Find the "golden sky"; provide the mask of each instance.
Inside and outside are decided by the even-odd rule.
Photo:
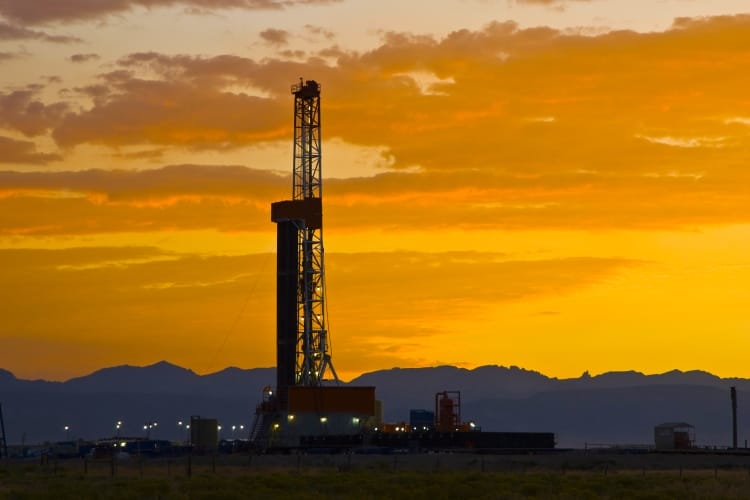
[[[632,369],[649,373],[700,368],[720,375],[749,377],[750,319],[750,16],[746,1],[496,0],[391,1],[347,0],[100,0],[96,2],[0,0],[0,366],[22,377],[62,380],[115,364],[147,364],[164,359],[204,374],[230,366],[271,366],[275,360],[275,225],[270,222],[270,202],[290,198],[293,101],[289,87],[301,77],[321,82],[327,296],[334,368],[347,380],[365,371],[389,367],[515,365],[558,377]]]

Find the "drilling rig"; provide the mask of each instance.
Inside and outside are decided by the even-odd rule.
[[[413,430],[405,425],[382,424],[382,406],[375,401],[375,387],[341,385],[331,359],[326,305],[322,218],[322,178],[320,86],[315,80],[301,80],[290,88],[294,98],[294,137],[291,199],[271,203],[271,219],[277,226],[276,313],[276,338],[277,366],[276,387],[265,387],[250,430],[250,441],[257,451],[281,451],[313,449],[347,450],[366,446],[387,449],[417,448],[422,449],[477,448],[554,449],[554,433],[497,433],[475,432],[474,423],[460,424],[460,392],[445,391],[436,395],[435,429]]]
[[[282,403],[286,397],[285,388],[292,385],[320,386],[329,367],[334,377],[338,380],[330,358],[326,326],[324,256],[322,222],[322,193],[320,123],[320,84],[309,79],[291,87],[294,98],[294,131],[292,200],[272,203],[271,220],[277,224],[277,386]]]
[[[316,436],[340,436],[343,441],[356,440],[375,415],[375,387],[340,386],[331,358],[326,320],[324,255],[322,221],[322,171],[320,101],[320,86],[315,80],[301,80],[290,88],[294,99],[294,128],[292,182],[292,199],[271,203],[271,219],[277,226],[277,308],[276,321],[277,367],[276,388],[266,387],[261,404],[257,407],[255,421],[251,428],[250,440],[259,448],[296,448],[315,441]],[[334,385],[323,384],[329,371]]]

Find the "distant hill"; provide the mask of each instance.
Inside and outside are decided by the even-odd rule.
[[[387,421],[408,421],[410,409],[433,409],[435,393],[444,390],[461,390],[462,420],[473,420],[485,430],[508,431],[547,431],[556,433],[559,447],[581,447],[588,443],[652,443],[654,425],[667,421],[685,421],[695,425],[698,444],[727,446],[731,438],[729,386],[738,387],[740,443],[750,436],[743,423],[748,421],[745,402],[750,401],[750,379],[723,379],[702,371],[673,371],[652,376],[630,371],[567,379],[550,378],[540,373],[516,367],[482,366],[471,370],[448,366],[430,368],[397,368],[366,373],[351,381],[351,385],[373,385],[384,406],[384,415]],[[241,437],[250,424],[263,387],[275,383],[275,368],[241,369],[232,367],[205,376],[163,361],[146,367],[122,366],[107,368],[63,382],[21,380],[6,370],[0,370],[0,402],[3,406],[9,443],[65,439],[64,425],[70,426],[71,437],[95,438],[115,435],[115,422],[124,421],[121,435],[143,435],[144,422],[156,421],[160,424],[151,434],[168,439],[182,438],[177,422],[195,415],[218,418],[223,426],[223,435]]]
[[[159,422],[157,429],[150,432],[152,436],[167,439],[182,439],[184,431],[177,425],[178,421],[187,422],[192,414],[220,419],[231,437],[231,425],[237,426],[236,436],[240,437],[239,425],[249,426],[264,386],[275,383],[275,368],[242,369],[231,367],[215,373],[201,376],[190,370],[163,361],[152,365],[140,367],[126,365],[102,369],[89,375],[72,379],[65,382],[31,381],[16,378],[9,372],[0,370],[0,402],[3,406],[8,443],[53,441],[67,438],[64,426],[71,426],[70,437],[94,438],[109,437],[116,435],[116,421],[124,422],[119,435],[144,436],[143,425],[147,422]]]
[[[699,444],[726,446],[731,444],[731,412],[729,389],[733,385],[738,389],[739,438],[741,444],[750,439],[750,428],[743,427],[743,422],[750,422],[750,411],[743,412],[743,408],[750,408],[750,380],[735,378],[723,379],[703,371],[672,371],[655,375],[646,375],[634,371],[605,373],[594,377],[585,374],[578,378],[564,379],[550,378],[536,372],[515,367],[485,366],[470,370],[447,366],[431,368],[382,370],[365,374],[352,381],[352,385],[376,385],[378,397],[384,401],[386,421],[407,420],[409,408],[434,409],[434,394],[441,390],[461,390],[462,419],[476,421],[484,430],[511,431],[547,431],[556,433],[559,447],[584,447],[586,443],[607,444],[650,444],[653,440],[653,426],[666,421],[686,421],[696,427],[696,439]]]

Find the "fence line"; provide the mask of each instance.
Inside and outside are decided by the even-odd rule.
[[[323,455],[306,454],[286,455],[188,455],[177,457],[139,457],[95,459],[90,458],[48,459],[32,461],[6,460],[0,463],[0,470],[20,469],[53,475],[72,474],[88,477],[158,478],[189,478],[195,475],[234,475],[276,472],[307,474],[323,472],[345,472],[358,471],[393,472],[409,471],[431,473],[470,472],[516,474],[537,473],[599,475],[673,475],[680,478],[690,476],[712,476],[717,479],[723,476],[742,476],[750,480],[750,459],[746,457],[731,461],[723,457],[713,457],[709,460],[672,460],[649,457],[600,457],[583,459],[577,456],[510,456],[434,453],[430,454],[361,455],[357,454]]]

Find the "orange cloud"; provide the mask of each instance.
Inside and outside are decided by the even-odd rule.
[[[329,302],[336,305],[329,318],[337,370],[355,373],[384,366],[433,366],[445,354],[436,345],[452,338],[450,363],[465,359],[465,340],[471,335],[481,336],[487,360],[506,359],[502,345],[493,334],[499,321],[485,316],[488,311],[522,302],[532,302],[544,298],[564,296],[589,288],[594,288],[618,273],[643,264],[629,259],[612,259],[582,258],[520,261],[498,253],[466,252],[438,252],[432,253],[410,252],[364,252],[353,254],[330,254],[326,260]],[[485,331],[470,331],[479,327]]]
[[[94,170],[71,172],[0,172],[0,187],[9,190],[47,190],[51,192],[60,191],[85,194],[100,194],[110,201],[134,201],[152,200],[170,196],[185,195],[264,197],[273,196],[273,192],[288,186],[288,178],[268,171],[252,169],[236,166],[186,165],[175,165],[151,170]]]
[[[271,256],[219,257],[204,258],[196,256],[168,254],[153,248],[119,248],[68,249],[59,251],[29,250],[1,250],[4,266],[1,272],[3,311],[15,310],[14,315],[4,314],[0,322],[3,335],[4,361],[13,364],[12,359],[24,360],[13,368],[23,373],[40,357],[29,355],[36,348],[48,364],[61,368],[65,365],[64,358],[94,349],[98,355],[78,360],[82,364],[74,370],[91,370],[106,364],[148,360],[150,355],[142,348],[146,344],[163,356],[193,364],[195,348],[202,350],[202,369],[214,363],[219,367],[238,350],[246,353],[250,363],[271,364],[272,342],[259,343],[255,348],[245,332],[252,330],[269,335],[273,332],[272,294],[258,293],[249,297],[248,290],[272,286],[272,275],[263,268]],[[225,341],[227,350],[220,352],[218,341]],[[235,321],[244,304],[247,309],[242,317]],[[252,299],[249,309],[245,304],[246,298]],[[186,308],[194,312],[185,316]],[[59,350],[50,353],[50,346]],[[219,358],[211,357],[218,352]]]
[[[50,153],[41,153],[36,151],[36,147],[33,142],[16,140],[6,137],[0,136],[0,163],[11,164],[24,164],[43,165],[53,161],[61,160],[61,155]]]
[[[117,61],[120,69],[100,76],[99,83],[79,88],[93,104],[73,111],[72,105],[42,103],[27,90],[0,95],[1,121],[29,135],[52,129],[52,136],[64,149],[86,144],[137,148],[148,158],[153,151],[167,159],[172,147],[222,151],[291,138],[289,88],[280,82],[294,82],[301,75],[317,78],[323,84],[324,142],[335,136],[350,144],[379,147],[397,172],[367,178],[326,181],[326,219],[339,228],[385,227],[582,228],[661,228],[749,222],[750,215],[744,190],[750,138],[750,103],[745,97],[750,73],[742,70],[750,58],[746,33],[750,26],[750,15],[677,21],[672,29],[659,33],[614,32],[591,36],[545,28],[522,29],[512,22],[492,23],[479,31],[459,30],[443,38],[386,32],[379,48],[363,53],[335,51],[336,61],[314,58],[301,62],[222,55],[213,57],[136,53]],[[260,183],[268,191],[226,192],[214,187],[198,192],[157,192],[150,200],[117,201],[116,189],[100,186],[102,198],[54,199],[76,213],[105,214],[101,227],[123,228],[114,218],[161,229],[168,220],[146,208],[162,204],[191,216],[172,214],[174,227],[206,227],[209,212],[223,227],[263,227],[268,221],[262,209],[274,196],[287,197],[281,185]],[[221,206],[222,197],[254,208],[257,219],[235,216]],[[52,225],[20,216],[6,228],[68,228],[68,221]],[[40,199],[18,195],[4,200],[22,213],[39,213],[30,206]],[[241,168],[230,175],[238,186],[248,186]],[[206,180],[228,170],[206,170]],[[133,175],[145,183],[158,181],[145,175]]]
[[[66,146],[87,142],[110,144],[154,143],[167,144],[192,144],[203,147],[247,144],[289,134],[287,87],[278,82],[293,81],[301,75],[310,75],[323,83],[327,134],[358,144],[388,146],[399,167],[418,165],[427,168],[539,169],[542,164],[553,170],[602,168],[600,158],[642,166],[651,150],[632,139],[652,135],[723,138],[722,115],[746,113],[742,92],[748,76],[734,70],[748,55],[742,36],[750,21],[742,15],[730,20],[719,18],[690,25],[683,21],[665,33],[616,32],[594,36],[577,35],[548,28],[519,29],[515,23],[492,23],[480,31],[459,30],[441,39],[397,33],[386,34],[380,48],[364,53],[329,52],[339,56],[334,66],[314,57],[303,63],[271,59],[260,62],[236,56],[201,57],[135,53],[119,62],[130,71],[105,75],[106,91],[92,108],[71,116],[54,134]],[[745,133],[726,140],[730,154],[747,142]],[[265,94],[261,97],[226,90],[245,86]],[[137,121],[122,109],[142,109],[145,118]],[[427,90],[416,75],[435,75]],[[241,110],[249,125],[234,117],[233,108]],[[212,110],[221,109],[228,119],[222,123]],[[439,155],[433,153],[435,143],[446,144]],[[682,158],[667,158],[672,165],[682,164]],[[148,81],[137,77],[141,73],[150,75]],[[193,109],[189,118],[180,110]]]
[[[41,87],[32,85],[23,90],[17,90],[6,93],[0,93],[0,125],[12,129],[17,130],[27,136],[35,136],[44,134],[58,123],[68,108],[67,104],[63,103],[45,104],[37,97]]]
[[[749,222],[750,214],[743,186],[750,181],[750,174],[714,167],[713,176],[687,175],[660,169],[628,175],[614,172],[519,175],[513,173],[477,171],[388,173],[366,178],[326,179],[325,224],[341,232],[386,228],[406,231],[416,228],[512,229],[585,228],[643,228],[652,229]],[[227,231],[247,230],[273,232],[268,213],[270,202],[289,197],[289,176],[237,166],[177,165],[158,169],[131,171],[96,170],[72,172],[0,172],[0,231],[9,234],[72,234],[128,231],[189,230],[211,228]],[[653,145],[655,152],[669,146]]]
[[[238,358],[247,367],[273,364],[274,312],[274,256],[270,254],[234,256],[202,256],[168,253],[155,248],[134,246],[122,248],[71,248],[63,250],[0,250],[0,257],[5,264],[0,270],[0,302],[7,313],[0,316],[6,367],[17,373],[44,370],[32,361],[43,357],[44,363],[61,371],[72,369],[63,361],[76,352],[94,350],[98,355],[79,361],[75,374],[107,365],[150,362],[152,352],[202,372],[237,363]],[[434,253],[396,252],[391,253],[327,254],[329,279],[337,285],[329,290],[330,302],[336,305],[331,322],[338,369],[348,374],[403,361],[399,339],[409,338],[413,348],[430,342],[429,334],[442,331],[441,324],[467,313],[481,311],[485,306],[559,294],[594,285],[618,271],[639,264],[625,259],[586,258],[516,262],[502,255],[473,252]],[[368,348],[368,340],[382,339],[393,346],[390,350]],[[29,355],[37,348],[40,356]],[[49,374],[58,378],[67,373]]]
[[[228,231],[251,230],[270,230],[269,207],[272,200],[285,198],[289,180],[272,173],[237,167],[219,167],[183,165],[154,170],[134,171],[113,171],[99,170],[76,172],[0,172],[0,206],[11,211],[0,215],[0,233],[13,234],[77,234],[128,231],[155,231],[169,229],[193,229],[216,228]]]

